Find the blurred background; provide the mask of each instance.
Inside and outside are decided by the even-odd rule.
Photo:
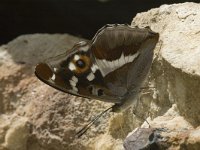
[[[0,44],[5,44],[11,40],[22,34],[43,33],[69,33],[73,35],[78,36],[89,39],[91,39],[99,28],[106,24],[115,23],[126,23],[130,24],[133,18],[137,13],[148,10],[152,8],[158,7],[163,4],[167,4],[187,2],[183,0],[0,0]],[[199,0],[195,1],[198,2]]]

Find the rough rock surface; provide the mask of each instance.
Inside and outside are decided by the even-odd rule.
[[[85,144],[81,144],[84,140],[80,140],[74,137],[77,130],[85,124],[89,120],[96,115],[96,113],[100,112],[110,105],[99,101],[91,101],[87,99],[75,97],[58,91],[48,86],[41,82],[35,77],[34,72],[35,65],[47,58],[66,52],[66,50],[71,48],[75,43],[82,40],[82,39],[67,35],[53,34],[55,35],[43,34],[36,34],[32,35],[21,36],[0,48],[0,70],[1,72],[0,77],[1,83],[0,104],[0,110],[2,118],[0,124],[1,137],[0,144],[0,149],[10,149],[23,150],[30,149],[28,150],[43,149],[56,149],[60,150],[65,149],[84,149],[85,145],[87,145],[88,137],[85,140]],[[22,127],[20,135],[22,140],[16,136],[17,131],[12,131],[18,128],[12,125],[13,120],[19,120],[19,126]],[[102,127],[98,129],[94,127],[90,137],[94,137],[96,133],[103,133],[105,126],[102,122]],[[14,137],[20,142],[17,148],[13,143],[11,139],[6,137]],[[99,125],[98,121],[95,125]],[[6,133],[10,131],[12,133]],[[13,122],[17,125],[18,123]],[[22,136],[27,135],[29,136]]]
[[[200,21],[199,19],[200,15],[200,5],[193,3],[183,3],[185,4],[164,5],[157,9],[153,9],[147,12],[138,14],[133,20],[132,24],[139,26],[145,26],[150,25],[153,30],[160,33],[160,40],[158,44],[160,48],[155,50],[156,52],[150,75],[150,80],[151,86],[155,87],[150,95],[147,94],[142,96],[140,105],[144,107],[149,108],[148,111],[153,120],[148,120],[152,128],[165,128],[168,132],[163,135],[166,139],[169,149],[200,149],[199,133],[200,121],[200,93],[199,87],[200,83],[200,64],[199,60],[200,52],[200,29],[199,25]],[[145,110],[140,108],[139,113],[145,114]],[[198,134],[190,139],[193,132]]]
[[[200,65],[199,61],[200,51],[200,4],[190,3],[183,3],[185,4],[164,5],[159,8],[153,9],[147,12],[138,14],[133,20],[132,25],[143,26],[150,26],[152,30],[160,33],[160,39],[155,50],[155,57],[150,74],[149,81],[150,86],[155,87],[142,91],[138,105],[134,111],[140,117],[136,117],[133,113],[131,109],[121,113],[115,114],[105,114],[82,138],[76,138],[75,133],[79,129],[98,113],[107,108],[111,104],[76,97],[59,92],[39,81],[34,75],[34,66],[39,62],[47,58],[64,52],[71,47],[75,42],[82,40],[72,36],[56,34],[52,35],[46,34],[38,34],[21,36],[10,42],[6,45],[0,46],[0,146],[0,150],[67,150],[85,150],[83,149],[92,150],[119,150],[123,149],[123,140],[127,135],[131,131],[143,123],[143,119],[149,116],[148,121],[152,128],[163,128],[168,131],[162,134],[169,149],[200,149],[200,90],[198,86],[200,83]],[[141,127],[147,127],[146,122]]]

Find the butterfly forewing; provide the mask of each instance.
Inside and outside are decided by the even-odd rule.
[[[37,65],[35,73],[39,79],[51,86],[59,90],[75,95],[84,97],[93,98],[108,102],[119,103],[123,103],[125,99],[134,89],[138,89],[148,73],[153,57],[153,50],[158,40],[158,34],[153,32],[149,29],[145,28],[143,29],[135,28],[125,25],[107,25],[98,31],[91,42],[82,42],[77,44],[69,51],[65,54],[50,59],[44,63]]]

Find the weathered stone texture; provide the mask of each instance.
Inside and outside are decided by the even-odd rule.
[[[132,109],[126,111],[121,113],[104,115],[86,134],[79,139],[75,137],[75,133],[95,115],[111,105],[107,103],[75,97],[55,90],[37,79],[34,75],[34,66],[39,62],[47,58],[63,53],[81,39],[65,34],[38,34],[21,36],[12,41],[7,44],[0,47],[0,146],[0,150],[72,150],[94,150],[119,150],[123,149],[123,141],[127,134],[143,123],[142,127],[148,127],[143,118],[147,118],[152,128],[164,128],[166,132],[161,133],[169,149],[200,149],[200,87],[200,43],[200,4],[190,3],[165,5],[137,15],[133,20],[132,25],[143,26],[149,26],[154,31],[160,33],[160,38],[155,50],[155,55],[147,85],[151,85],[151,88],[142,90],[138,105],[134,111],[138,117],[134,115]]]

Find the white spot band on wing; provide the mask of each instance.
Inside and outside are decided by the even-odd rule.
[[[76,61],[80,59],[80,56],[79,55],[75,55],[74,58],[75,62]]]
[[[117,59],[113,61],[108,61],[104,59],[96,59],[96,63],[99,67],[99,69],[101,72],[103,76],[105,76],[109,73],[119,68],[125,64],[131,62],[133,62],[135,58],[139,55],[139,52],[138,52],[133,55],[124,56],[123,52],[119,59]]]
[[[72,63],[69,63],[69,68],[71,71],[76,70],[76,66]]]
[[[78,78],[74,76],[70,79],[72,80],[69,80],[71,86],[73,91],[78,92],[78,88],[76,87],[78,80]]]
[[[91,69],[94,74],[98,68],[95,64],[93,65],[92,65]]]
[[[77,83],[78,81],[78,79],[75,75],[74,77],[73,75],[72,80]]]
[[[93,73],[92,72],[88,74],[90,75],[86,76],[88,77],[86,78],[90,81],[94,80],[95,77]]]
[[[54,81],[56,77],[56,75],[54,73],[51,78],[51,80],[53,80]]]

